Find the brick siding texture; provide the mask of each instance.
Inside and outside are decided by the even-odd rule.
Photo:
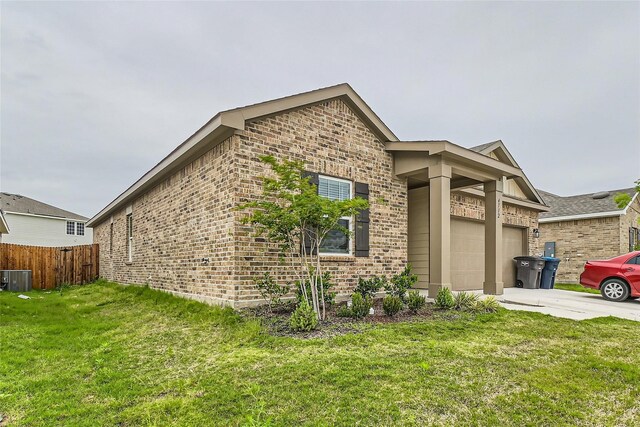
[[[540,224],[540,231],[541,235],[537,252],[543,254],[545,242],[556,242],[556,257],[561,260],[556,276],[556,282],[578,283],[580,274],[582,273],[585,262],[589,260],[606,259],[619,255],[628,251],[628,226],[625,238],[627,248],[621,251],[621,229],[619,217],[600,218],[544,223]]]
[[[629,230],[631,227],[636,228],[640,227],[638,220],[640,219],[640,197],[636,197],[636,198],[631,205],[627,210],[627,214],[620,217],[620,253],[625,253],[630,250],[629,243]]]
[[[94,241],[101,245],[100,258],[101,276],[117,282],[129,284],[148,284],[153,287],[212,302],[227,302],[235,296],[233,227],[235,219],[233,208],[235,184],[233,151],[235,136],[223,142],[167,178],[132,203],[133,233],[133,258],[131,263],[127,263],[126,207],[113,214],[113,248],[110,247],[110,219],[106,220],[94,227]]]
[[[257,158],[262,155],[272,155],[279,159],[303,160],[307,170],[321,174],[369,184],[370,216],[370,257],[343,256],[324,259],[323,267],[330,272],[340,294],[350,293],[359,276],[386,275],[396,274],[404,267],[407,257],[407,199],[406,180],[397,178],[393,174],[393,159],[391,154],[386,152],[383,144],[345,103],[339,100],[331,101],[247,123],[245,131],[241,134],[237,157],[238,182],[237,187],[238,202],[257,200],[261,193],[261,182],[257,177],[265,174],[265,166]],[[291,268],[279,261],[275,247],[255,237],[249,227],[243,226],[239,221],[246,213],[237,212],[235,240],[236,247],[235,262],[238,274],[238,304],[255,302],[259,297],[251,279],[269,270],[280,282],[293,282],[296,278],[291,275]]]

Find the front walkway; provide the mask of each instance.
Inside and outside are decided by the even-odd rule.
[[[563,318],[578,320],[610,316],[637,321],[640,321],[640,300],[629,300],[619,303],[607,301],[599,295],[572,291],[537,289],[510,288],[504,288],[504,295],[495,296],[502,306],[510,310],[516,310],[537,312]],[[480,294],[481,298],[486,297],[481,290],[467,292]],[[427,290],[420,290],[421,295],[427,296]]]
[[[497,298],[505,308],[512,310],[534,311],[554,316],[578,320],[609,316],[640,321],[640,300],[628,300],[624,302],[614,302],[606,301],[601,295],[560,290],[505,288],[503,295]]]

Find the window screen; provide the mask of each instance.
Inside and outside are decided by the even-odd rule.
[[[332,200],[346,200],[351,198],[351,183],[346,181],[339,180],[326,177],[319,177],[318,194],[324,197],[326,197]]]

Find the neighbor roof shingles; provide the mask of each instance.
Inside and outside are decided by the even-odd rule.
[[[69,219],[74,219],[86,221],[88,218],[50,205],[21,195],[2,192],[0,195],[0,208],[6,212],[12,212],[39,215],[58,217]]]
[[[614,201],[614,196],[619,193],[625,193],[633,197],[635,193],[635,188],[620,189],[608,191],[608,196],[598,199],[593,198],[594,193],[584,194],[564,197],[540,190],[538,191],[550,209],[549,211],[540,213],[540,219],[544,219],[569,216],[594,214],[608,212],[620,212],[624,209],[619,209]]]

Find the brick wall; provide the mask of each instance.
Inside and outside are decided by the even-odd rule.
[[[172,175],[132,202],[133,230],[133,259],[131,263],[127,263],[126,207],[113,214],[113,248],[109,247],[111,220],[107,219],[94,227],[94,241],[100,244],[101,276],[114,281],[131,284],[148,284],[153,287],[211,302],[227,302],[233,300],[235,294],[234,279],[234,247],[233,240],[235,183],[233,154],[238,137],[233,136]]]
[[[340,293],[350,292],[355,285],[358,276],[387,275],[396,274],[403,268],[407,258],[407,198],[406,181],[393,176],[393,159],[390,153],[385,152],[383,143],[368,129],[351,109],[339,99],[247,123],[245,131],[241,133],[237,159],[237,196],[240,203],[256,199],[261,193],[261,183],[257,177],[266,173],[265,166],[258,160],[258,156],[269,154],[281,159],[285,158],[304,161],[308,170],[323,174],[369,184],[370,216],[370,257],[343,257],[325,258],[324,267],[330,271]],[[250,304],[259,298],[252,281],[255,276],[270,270],[280,282],[295,281],[290,268],[280,263],[274,246],[254,237],[249,228],[240,224],[240,218],[246,214],[238,212],[236,216],[236,232],[235,236],[236,254],[235,262],[238,274],[238,305]]]
[[[639,228],[640,226],[638,221],[640,218],[640,197],[636,197],[632,204],[627,208],[627,214],[620,218],[620,253],[625,253],[629,251],[629,227]]]
[[[584,264],[587,260],[606,259],[625,253],[629,249],[621,250],[621,229],[619,217],[610,217],[606,218],[599,218],[557,222],[540,224],[540,231],[541,235],[537,251],[540,253],[544,252],[544,242],[556,242],[556,257],[561,259],[556,278],[557,282],[575,283],[579,282],[579,275],[583,270]],[[625,239],[628,243],[628,233]]]

